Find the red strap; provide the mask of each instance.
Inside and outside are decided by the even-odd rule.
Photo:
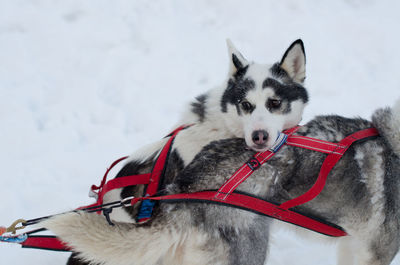
[[[181,126],[173,131],[169,136],[168,134],[169,139],[161,151],[154,165],[150,175],[150,179],[145,192],[145,197],[147,197],[155,195],[159,189],[161,179],[162,179],[163,172],[166,166],[166,162],[173,142],[176,136],[180,131],[189,126]],[[138,213],[137,218],[137,223],[141,223],[145,222],[150,219],[153,211],[154,204],[149,201],[145,201],[141,206]]]
[[[247,162],[241,167],[223,184],[215,195],[215,199],[224,200],[244,181],[257,169],[274,155],[274,153],[270,151],[266,151],[262,153],[257,153]]]
[[[343,154],[345,150],[346,146],[343,146],[339,144],[313,138],[304,136],[291,135],[288,139],[286,143],[288,145],[299,147],[307,149],[316,151],[330,154],[331,153]]]
[[[290,136],[291,135],[298,131],[301,127],[302,126],[297,125],[299,126],[297,126],[284,130],[283,133],[285,133],[285,134]]]
[[[146,173],[148,174],[133,175],[120,177],[109,180],[102,188],[100,194],[99,192],[99,197],[103,198],[106,193],[114,189],[135,185],[145,184],[149,184],[150,180],[150,173]]]
[[[71,251],[71,248],[66,245],[67,244],[63,242],[56,237],[52,236],[30,236],[22,243],[21,244],[23,248],[33,248],[50,250],[59,251]]]
[[[120,162],[128,158],[128,156],[125,156],[113,162],[109,168],[107,169],[99,186],[93,185],[92,184],[91,191],[97,194],[98,196],[96,205],[101,205],[103,202],[103,197],[105,193],[101,191],[103,190],[103,188],[106,183],[108,174],[114,166],[118,164]],[[98,192],[95,191],[99,190],[98,191]]]
[[[301,226],[314,231],[330,236],[335,236],[335,237],[348,235],[347,233],[341,229],[337,227],[323,223],[311,218],[289,210],[285,210],[276,205],[260,199],[246,195],[237,193],[231,193],[230,196],[223,200],[218,199],[217,196],[218,192],[212,191],[204,191],[200,192],[177,194],[153,197],[150,198],[151,200],[177,202],[182,201],[207,201],[220,203],[224,205],[228,204],[229,205],[248,210],[272,217],[284,221]],[[144,198],[136,198],[131,201],[132,205],[142,200],[149,199],[149,197]]]
[[[127,159],[129,157],[127,156],[120,158],[112,163],[111,165],[106,171],[101,182],[100,186],[92,185],[92,189],[93,191],[101,189],[105,184],[107,179],[107,176],[110,170],[116,165],[123,160]]]
[[[153,169],[152,173],[135,175],[121,177],[117,178],[107,181],[107,177],[112,168],[120,162],[128,158],[128,156],[123,157],[113,162],[109,168],[107,169],[99,186],[94,185],[93,184],[91,188],[92,192],[96,193],[98,197],[96,203],[91,205],[78,208],[81,209],[102,204],[104,195],[108,192],[115,189],[134,185],[143,184],[149,184],[147,193],[151,195],[155,194],[158,188],[158,184],[167,156],[169,150],[173,140],[178,132],[183,129],[191,125],[185,125],[179,127],[169,134],[170,138],[167,143],[164,147],[159,156]]]
[[[150,182],[146,190],[146,196],[151,196],[155,194],[158,190],[159,185],[160,181],[165,165],[172,143],[175,138],[175,137],[180,131],[189,126],[185,125],[179,127],[172,132],[168,141],[164,146],[157,159],[151,173],[150,178]]]
[[[323,189],[325,185],[326,181],[328,175],[332,169],[341,158],[345,151],[350,147],[352,143],[358,140],[368,137],[375,136],[379,135],[379,132],[374,128],[369,128],[354,133],[346,137],[337,144],[337,149],[332,150],[332,152],[326,158],[323,163],[317,180],[311,188],[305,193],[298,197],[281,204],[280,207],[283,209],[289,209],[296,206],[303,204],[315,198]]]
[[[83,210],[94,207],[101,205],[97,202],[94,203],[89,205],[83,206],[76,208],[76,210]],[[100,211],[96,212],[99,214],[102,212]]]

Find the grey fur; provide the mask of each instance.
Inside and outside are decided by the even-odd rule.
[[[358,142],[352,145],[330,173],[325,188],[317,198],[294,209],[305,214],[317,217],[338,225],[344,228],[358,247],[354,251],[353,255],[359,258],[359,264],[382,265],[390,264],[400,247],[400,201],[399,194],[400,154],[394,149],[400,145],[391,141],[400,135],[400,129],[392,126],[393,116],[390,109],[375,111],[372,123],[361,119],[349,119],[337,116],[319,116],[298,130],[298,134],[329,141],[339,141],[353,132],[374,126],[379,130],[381,137]],[[134,230],[146,227],[151,231],[151,227],[170,226],[183,231],[195,228],[208,236],[210,244],[215,243],[225,246],[230,255],[220,264],[263,264],[269,232],[269,218],[246,211],[225,206],[203,203],[161,203],[158,211],[151,222],[143,226],[130,226]],[[265,199],[281,203],[302,194],[312,186],[316,179],[326,154],[290,146],[284,146],[276,155],[239,186],[238,191],[250,193]],[[236,169],[253,155],[254,151],[248,150],[243,139],[227,139],[211,143],[200,152],[193,161],[180,172],[167,186],[166,193],[193,192],[211,189],[218,189]],[[128,237],[123,243],[135,248],[144,243]],[[66,236],[67,241],[74,247],[77,239]],[[57,235],[59,227],[49,225]]]
[[[392,126],[392,113],[390,109],[375,111],[373,123],[360,119],[348,119],[337,116],[322,116],[318,117],[300,129],[298,134],[313,137],[324,140],[337,142],[353,132],[374,126],[380,131],[381,137],[356,143],[350,148],[330,173],[325,187],[321,194],[314,200],[296,208],[300,212],[323,219],[341,226],[357,241],[364,247],[360,252],[367,252],[370,256],[367,264],[389,264],[399,249],[400,241],[399,217],[400,213],[399,182],[400,166],[399,153],[394,151],[395,147],[399,147],[400,143],[391,141],[400,135],[400,128]],[[249,192],[267,199],[280,203],[301,195],[313,185],[317,177],[322,163],[326,155],[317,152],[295,147],[285,146],[280,152],[265,165],[257,171],[239,187],[238,191]],[[218,188],[231,175],[233,170],[246,161],[254,153],[250,151],[243,152],[246,144],[240,139],[229,139],[210,144],[194,160],[178,177],[175,184],[169,187],[171,193],[182,192],[191,192]],[[226,222],[235,216],[235,210],[229,209],[217,209],[206,204],[197,206],[191,205],[185,206],[196,212],[207,209],[208,214]],[[245,216],[237,215],[234,227],[243,227],[241,221]],[[382,183],[379,183],[380,172],[382,172]],[[176,205],[174,209],[180,209],[181,205]],[[374,224],[370,220],[380,219]],[[367,254],[360,253],[360,259]],[[211,225],[205,222],[205,226]]]

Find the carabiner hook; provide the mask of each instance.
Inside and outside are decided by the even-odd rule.
[[[19,219],[15,221],[6,229],[6,233],[9,233],[16,234],[16,230],[25,229],[23,228],[27,227],[22,224],[26,223],[26,220],[22,219]],[[22,225],[17,227],[18,224],[20,224]]]

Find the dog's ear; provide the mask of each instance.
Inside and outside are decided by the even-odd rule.
[[[298,39],[290,45],[290,46],[286,51],[283,56],[280,63],[280,67],[286,71],[290,78],[294,81],[298,83],[303,83],[305,79],[306,75],[305,76],[306,69],[305,67],[306,61],[304,45],[301,39]]]
[[[230,61],[229,75],[234,75],[237,71],[242,69],[246,67],[249,63],[243,56],[235,47],[230,39],[226,39],[228,50]]]

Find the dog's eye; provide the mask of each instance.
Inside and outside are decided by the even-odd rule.
[[[273,99],[268,99],[267,104],[267,108],[270,110],[272,110],[280,108],[282,103],[281,100]]]
[[[247,101],[243,101],[242,100],[241,105],[244,111],[249,112],[253,110],[253,105]]]

